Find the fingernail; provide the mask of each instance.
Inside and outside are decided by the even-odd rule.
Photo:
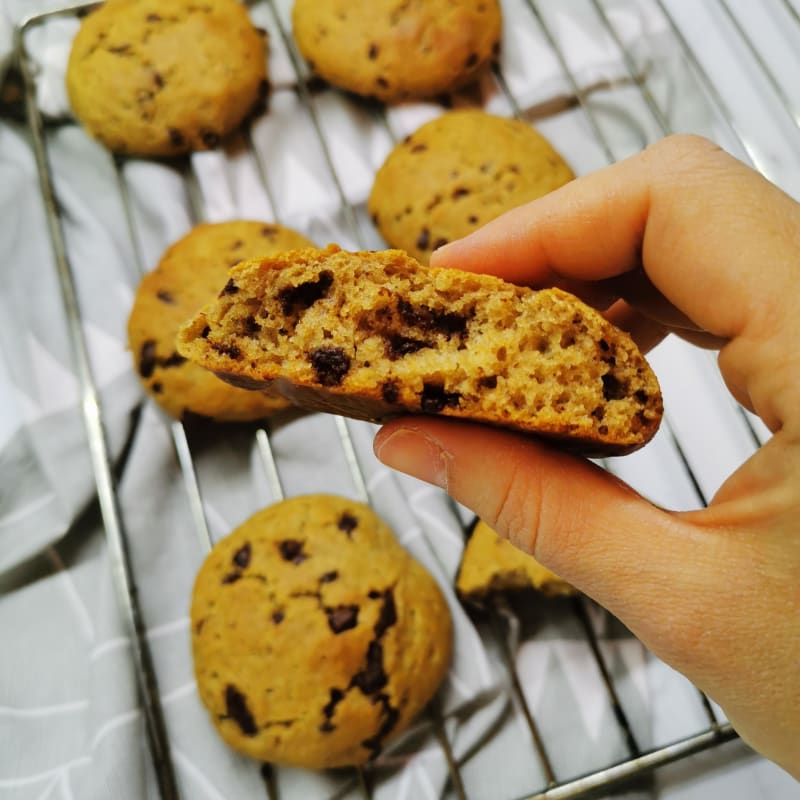
[[[425,433],[409,428],[400,428],[390,433],[386,439],[375,441],[375,456],[386,465],[399,471],[413,476],[447,490],[450,455],[437,440]]]

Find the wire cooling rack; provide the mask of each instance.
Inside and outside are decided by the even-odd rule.
[[[148,743],[162,798],[179,797],[153,659],[137,597],[136,580],[96,383],[83,333],[74,273],[49,160],[45,121],[37,106],[36,66],[26,46],[29,33],[55,17],[75,16],[92,4],[84,3],[28,18],[16,31],[16,48],[24,89],[24,101],[64,304],[80,383],[83,417],[120,607],[128,627]],[[525,107],[499,65],[490,77],[494,91],[509,114],[547,124],[550,120],[588,130],[601,163],[612,163],[623,155],[613,130],[618,121],[607,112],[606,99],[623,93],[639,109],[628,121],[641,136],[621,149],[634,150],[676,129],[675,97],[662,91],[653,66],[615,25],[614,10],[631,3],[591,0],[573,2],[575,15],[589,15],[613,44],[625,69],[612,80],[585,84],[572,68],[572,55],[564,45],[546,1],[523,0],[531,33],[546,43],[558,63],[565,92],[539,105]],[[733,739],[737,735],[699,691],[696,697],[706,721],[696,732],[665,746],[643,751],[628,717],[598,634],[591,603],[583,597],[568,601],[602,681],[628,757],[581,776],[560,776],[540,723],[521,685],[515,666],[514,641],[525,632],[514,609],[500,604],[487,613],[481,630],[498,640],[508,675],[509,699],[526,724],[533,746],[530,759],[537,759],[546,782],[526,795],[526,800],[565,800],[595,795],[638,778],[658,768]],[[286,3],[266,2],[273,37],[276,33],[295,73],[291,87],[304,109],[338,199],[342,233],[358,247],[378,246],[363,209],[353,204],[347,190],[348,176],[344,174],[320,117],[319,90],[295,47],[286,22]],[[678,58],[732,148],[759,170],[775,179],[775,167],[758,141],[721,92],[713,70],[687,36],[685,20],[677,18],[674,5],[658,0],[641,0],[659,11]],[[795,133],[800,124],[800,104],[786,88],[788,81],[750,32],[742,5],[724,0],[696,4],[727,29],[738,55],[765,88],[771,104]],[[699,506],[706,503],[713,481],[699,473],[691,428],[668,412],[661,435],[661,455],[680,472]],[[196,473],[191,437],[182,422],[172,422],[170,433],[198,540],[205,551],[213,544]],[[431,709],[431,722],[449,770],[447,795],[464,799],[471,795],[462,763],[454,756],[444,724]],[[370,493],[353,441],[350,421],[331,417],[359,500],[370,503]],[[270,429],[264,426],[255,433],[256,445],[274,501],[284,496],[280,472],[273,454]],[[731,403],[725,410],[752,452],[769,434],[754,417]],[[148,267],[138,248],[138,232],[125,177],[125,158],[113,160],[132,244],[143,273]],[[246,130],[242,135],[258,179],[279,221],[279,209],[265,159]],[[345,790],[369,799],[382,777],[367,767],[355,770]],[[195,223],[205,218],[203,202],[190,161],[180,162]],[[789,0],[769,0],[770,10],[795,34],[800,33],[800,14]],[[395,141],[399,136],[392,113],[377,105],[367,107],[375,122]],[[263,766],[264,788],[270,800],[282,797],[276,768]],[[713,371],[712,363],[698,356],[701,367]],[[624,476],[624,466],[607,465]]]

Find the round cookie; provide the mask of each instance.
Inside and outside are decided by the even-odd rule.
[[[363,96],[373,97],[385,102],[427,98],[454,90],[470,82],[499,52],[502,27],[501,11],[497,0],[409,0],[401,5],[395,0],[295,0],[292,14],[293,30],[298,47],[313,69],[331,84]]]
[[[434,580],[397,542],[392,533],[367,505],[331,495],[310,495],[288,499],[258,512],[216,545],[200,569],[193,592],[191,615],[193,656],[199,694],[222,738],[236,750],[263,761],[317,769],[359,764],[378,756],[388,739],[402,731],[431,698],[449,668],[452,632],[448,607]]]
[[[199,415],[222,421],[246,421],[262,418],[289,405],[285,400],[234,387],[178,355],[175,348],[175,339],[180,326],[216,295],[225,284],[228,269],[239,261],[310,245],[309,240],[292,230],[278,225],[252,221],[234,221],[199,225],[166,251],[157,267],[143,278],[138,288],[128,323],[128,339],[137,372],[146,390],[167,413],[176,418]]]
[[[389,245],[406,251],[426,265],[433,249],[464,236],[505,212],[556,189],[574,178],[572,170],[546,139],[526,122],[492,115],[479,110],[449,111],[425,124],[393,149],[376,175],[368,206],[374,222]]]
[[[68,94],[75,115],[93,136],[114,152],[159,156],[214,148],[264,100],[268,89],[266,39],[252,24],[244,5],[234,0],[109,0],[85,18],[71,48],[66,79]]]

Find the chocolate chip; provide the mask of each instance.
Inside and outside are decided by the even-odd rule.
[[[634,396],[639,403],[644,404],[647,402],[647,394],[644,390],[640,389],[634,393]]]
[[[175,299],[173,295],[169,292],[165,290],[159,290],[156,295],[159,300],[165,303],[170,304],[175,304]]]
[[[156,85],[159,89],[163,88],[165,84],[163,77],[159,72],[155,71],[153,74],[153,78]]]
[[[425,144],[421,143],[414,145],[411,149],[410,153],[418,153],[426,151],[429,147]]]
[[[230,278],[219,294],[219,297],[235,294],[239,292],[239,288],[234,282],[233,278]]]
[[[374,736],[364,740],[361,742],[362,746],[371,750],[370,759],[376,758],[380,753],[383,745],[383,741],[394,728],[399,720],[399,711],[390,704],[388,696],[382,693],[376,698],[383,705],[382,712],[383,720],[380,727]]]
[[[473,225],[478,223],[479,219],[476,215],[470,215],[468,218],[468,222]]]
[[[376,637],[381,638],[387,629],[396,624],[397,620],[397,615],[393,591],[392,589],[387,589],[383,594],[383,603],[377,620],[374,627],[374,632]]]
[[[242,247],[244,243],[243,240],[239,239],[232,243],[229,249],[232,250],[236,250]]]
[[[456,334],[463,336],[466,332],[468,317],[463,315],[445,311],[432,309],[425,305],[413,305],[409,302],[401,299],[398,303],[398,312],[406,324],[419,328],[425,331],[432,331],[444,334],[449,338]]]
[[[387,381],[381,385],[381,394],[383,399],[386,403],[393,404],[397,402],[399,395],[397,383],[393,381]]]
[[[306,560],[309,557],[303,551],[304,542],[299,540],[287,539],[278,543],[279,552],[284,560],[299,564]]]
[[[205,129],[199,132],[200,138],[204,146],[210,149],[214,149],[219,145],[221,140],[219,134],[211,130]]]
[[[210,327],[208,326],[204,326],[204,327],[200,333],[200,338],[205,339],[207,338],[210,333]]]
[[[416,244],[417,248],[421,250],[427,250],[430,240],[430,232],[427,228],[423,228],[420,232]]]
[[[384,687],[389,680],[383,668],[383,648],[379,641],[372,640],[368,646],[365,667],[352,678],[351,685],[360,689],[363,694],[368,695],[374,694]]]
[[[376,78],[376,84],[380,87],[384,89],[389,88],[389,82],[384,76],[380,76]]]
[[[479,57],[477,53],[471,53],[467,58],[465,62],[465,68],[471,68],[477,65],[478,61],[479,61]]]
[[[159,366],[163,368],[171,368],[179,366],[186,362],[186,358],[175,352],[173,352],[167,357],[158,361]]]
[[[113,46],[108,48],[108,52],[119,55],[123,55],[127,53],[131,50],[131,44],[122,44],[124,45]]]
[[[338,634],[356,627],[358,620],[358,614],[359,608],[355,605],[341,605],[336,607],[326,609],[326,613],[328,618],[328,625],[333,633]]]
[[[159,394],[163,392],[163,383],[156,381],[149,387],[153,393]]]
[[[234,553],[232,560],[235,565],[243,569],[247,568],[251,559],[251,545],[248,541]]]
[[[247,706],[246,699],[244,695],[238,691],[235,686],[228,684],[225,691],[226,716],[236,722],[244,735],[249,736],[253,736],[258,732],[258,728],[252,715]]]
[[[146,21],[151,22],[158,22],[162,19],[160,15],[156,13],[149,13],[146,17]]]
[[[499,55],[501,47],[501,42],[498,40],[493,43],[492,48],[492,52],[493,56],[497,57]]]
[[[244,334],[250,336],[255,336],[261,332],[261,327],[258,323],[253,315],[248,315],[243,322]]]
[[[232,344],[216,343],[212,342],[211,347],[216,351],[222,355],[228,356],[230,358],[236,360],[241,358],[241,352],[239,348],[236,344]]]
[[[358,524],[358,519],[348,512],[344,512],[339,519],[337,523],[338,528],[346,533],[349,537]]]
[[[277,235],[278,231],[277,226],[271,225],[266,225],[261,228],[261,235],[269,238],[273,238]]]
[[[410,354],[425,348],[434,347],[433,343],[397,334],[393,334],[386,340],[386,355],[391,360],[396,360]]]
[[[439,238],[434,242],[433,246],[433,250],[435,250],[441,247],[442,247],[448,243],[448,239],[441,237],[443,238]]]
[[[600,347],[604,352],[608,352],[610,350],[610,346],[606,340],[602,338],[601,338],[598,343]]]
[[[231,584],[236,582],[242,577],[241,572],[235,571],[225,575],[222,579],[222,584]]]
[[[458,406],[461,395],[456,392],[446,392],[443,386],[437,384],[427,383],[423,383],[423,390],[420,395],[420,406],[422,411],[426,413],[437,413],[441,411],[446,407]]]
[[[376,590],[370,590],[368,593],[368,597],[371,599],[377,599],[383,596],[383,592]]]
[[[320,583],[330,583],[338,579],[338,571],[333,570],[322,575],[319,579]]]
[[[463,187],[456,187],[452,193],[452,199],[457,199],[461,197],[469,195],[471,192],[469,188]]]
[[[283,314],[287,315],[306,310],[319,300],[326,296],[333,283],[333,273],[327,270],[320,273],[316,281],[307,281],[296,286],[283,289],[278,293],[278,299],[281,303]]]
[[[608,373],[602,376],[603,393],[604,399],[608,401],[621,399],[626,396],[627,386],[611,373]]]
[[[368,50],[368,59],[372,60],[376,59],[379,51],[378,45],[374,43],[371,43]]]
[[[272,613],[272,619],[275,624],[280,624],[283,620],[285,618],[285,614],[282,610],[278,610]]]
[[[140,374],[143,378],[147,378],[151,377],[157,365],[156,352],[156,340],[146,340],[141,347],[138,369]]]
[[[372,223],[376,226],[378,226],[379,222],[379,216],[377,212],[373,212],[371,215],[371,219]]]
[[[346,355],[342,347],[326,346],[315,349],[309,356],[309,360],[314,371],[318,382],[325,386],[338,386],[350,369],[351,363],[350,357]]]
[[[325,720],[319,729],[323,732],[330,732],[336,728],[331,722],[335,712],[336,707],[344,698],[346,693],[335,687],[330,689],[329,701],[322,709]]]
[[[482,376],[479,380],[479,385],[484,388],[491,389],[496,388],[497,384],[497,375],[492,375],[490,376]]]
[[[168,130],[168,135],[171,145],[175,147],[183,147],[185,144],[185,140],[184,136],[181,131],[171,126]]]

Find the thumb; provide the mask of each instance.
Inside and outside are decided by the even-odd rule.
[[[472,509],[497,532],[617,615],[647,644],[664,656],[675,655],[663,631],[682,631],[713,591],[724,542],[709,532],[651,504],[625,484],[588,461],[558,451],[538,441],[489,427],[447,420],[414,417],[395,420],[380,430],[373,445],[378,458],[389,466],[442,487],[457,501]]]

